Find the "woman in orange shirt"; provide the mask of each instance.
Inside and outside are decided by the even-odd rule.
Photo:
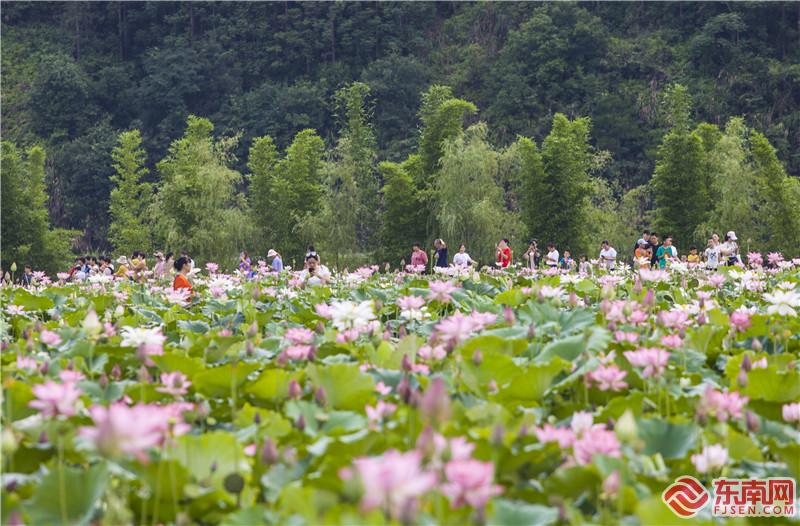
[[[189,290],[190,296],[193,292],[193,288],[187,276],[191,270],[191,266],[189,258],[182,256],[175,261],[174,266],[177,272],[173,284],[173,290],[185,289]]]

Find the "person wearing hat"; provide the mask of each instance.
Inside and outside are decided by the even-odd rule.
[[[273,249],[270,249],[267,254],[267,256],[271,261],[271,267],[274,272],[280,272],[284,269],[282,259],[279,253]]]
[[[126,256],[122,255],[116,260],[118,267],[116,271],[115,276],[120,277],[126,277],[128,270],[128,260]]]
[[[720,253],[726,262],[727,266],[733,266],[738,264],[741,262],[739,254],[739,248],[737,242],[737,237],[734,231],[730,231],[725,235],[725,239],[720,248]]]
[[[156,279],[161,279],[165,275],[166,271],[166,263],[163,255],[160,251],[156,251],[153,255],[156,260],[156,263],[153,268],[153,274]]]

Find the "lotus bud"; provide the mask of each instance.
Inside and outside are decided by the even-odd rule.
[[[504,444],[505,432],[504,428],[501,424],[497,424],[493,429],[491,436],[490,441],[495,447],[502,447]]]
[[[614,428],[616,434],[621,441],[629,443],[634,443],[638,438],[638,427],[633,414],[630,409],[627,409],[618,420]]]
[[[325,333],[325,326],[323,322],[322,321],[318,321],[315,329],[316,333],[321,335]]]
[[[16,262],[12,262],[11,266],[10,267],[11,272],[16,272],[17,270],[17,266]]]
[[[487,386],[489,394],[495,394],[499,392],[499,388],[495,380],[493,379],[491,380],[490,380]]]
[[[425,458],[429,458],[434,455],[436,449],[433,430],[430,426],[426,426],[419,436],[416,443],[416,449],[420,451]]]
[[[407,335],[407,331],[404,325],[401,325],[398,329],[398,337],[402,339],[403,338]]]
[[[697,323],[700,325],[705,325],[707,322],[707,317],[705,313],[706,312],[701,312],[697,317]]]
[[[288,385],[288,396],[293,399],[299,399],[302,395],[302,389],[298,382],[293,378]]]
[[[745,421],[747,428],[750,432],[758,432],[760,428],[760,420],[759,416],[755,413],[748,410],[745,415]]]
[[[745,353],[742,360],[741,365],[741,370],[745,372],[749,372],[752,368],[752,363],[750,358],[748,354],[746,353]]]
[[[530,324],[528,328],[528,332],[527,335],[528,339],[534,339],[536,336],[536,331],[535,326],[534,324]]]
[[[389,341],[391,338],[391,332],[387,329],[386,331],[385,329],[382,335],[382,339],[385,341]]]
[[[260,288],[257,284],[252,288],[251,292],[251,296],[253,300],[257,300],[260,298],[261,292]]]
[[[7,525],[10,526],[24,526],[25,522],[23,520],[21,515],[19,511],[14,510],[9,513]]]
[[[261,452],[260,458],[263,463],[268,465],[272,465],[278,462],[280,458],[278,449],[275,444],[270,438],[266,438],[263,445]]]
[[[99,377],[98,382],[99,386],[104,389],[108,388],[109,383],[109,379],[107,375],[103,374]]]
[[[472,357],[472,361],[476,366],[480,366],[483,361],[483,357],[482,353],[480,349],[476,349],[473,354]]]
[[[325,406],[327,402],[326,394],[324,389],[321,385],[314,393],[314,398],[317,403],[321,406]]]
[[[8,350],[9,346],[8,342],[4,340],[5,341],[0,342],[0,351],[2,351],[4,352]]]
[[[138,381],[141,383],[149,384],[152,380],[150,375],[147,369],[143,364],[139,369],[138,374]]]
[[[648,288],[647,292],[644,297],[641,303],[645,306],[647,307],[651,307],[655,305],[655,295],[653,291],[653,290]]]
[[[737,384],[742,388],[746,387],[748,383],[748,377],[747,372],[743,371],[745,370],[740,370],[739,374],[737,376]]]
[[[409,526],[417,523],[416,519],[418,504],[415,499],[405,499],[400,509],[398,517],[400,524],[404,526]]]
[[[89,336],[95,337],[99,335],[103,328],[98,316],[94,310],[90,310],[87,314],[83,322],[83,327],[86,332]]]
[[[5,487],[5,489],[8,493],[12,493],[17,489],[18,485],[18,481],[13,479],[7,483]]]
[[[396,389],[399,397],[407,404],[409,403],[411,397],[412,391],[407,376],[403,376]]]
[[[48,439],[47,435],[45,431],[41,431],[38,438],[38,442],[40,445],[44,445],[48,443]]]
[[[617,327],[617,325],[615,321],[611,321],[607,323],[608,330],[613,332],[616,331]]]
[[[573,292],[570,292],[569,296],[568,297],[568,302],[570,306],[574,307],[578,305],[579,303],[579,299],[577,295]]]
[[[298,430],[303,431],[304,431],[306,423],[304,417],[301,413],[295,421],[295,426]]]
[[[432,379],[425,392],[421,397],[419,404],[420,410],[425,420],[435,424],[446,421],[450,415],[450,396],[445,384],[441,378],[437,377]]]
[[[375,312],[379,313],[382,310],[383,304],[382,300],[376,299],[374,301],[373,299],[374,308]]]
[[[39,372],[43,375],[47,375],[47,374],[49,370],[49,361],[45,361],[40,365],[39,370]]]
[[[643,291],[643,287],[641,282],[637,275],[637,277],[634,283],[633,289],[633,293],[638,296]]]
[[[407,372],[411,372],[413,368],[411,361],[408,355],[404,353],[401,363],[401,367],[403,371]]]
[[[260,425],[262,420],[260,412],[257,411],[254,415],[253,420],[253,421],[256,426]]]
[[[259,334],[259,328],[257,322],[258,321],[253,321],[253,323],[249,326],[247,331],[247,335],[249,338],[253,338]]]
[[[215,459],[211,464],[210,466],[210,470],[211,474],[214,474],[216,472],[218,465]]]
[[[314,361],[316,358],[316,346],[312,346],[311,350],[309,352],[308,357],[308,361]]]
[[[511,307],[508,306],[503,309],[503,317],[506,324],[513,326],[516,320],[514,312]]]
[[[2,437],[0,441],[2,448],[1,448],[3,455],[12,455],[18,448],[18,441],[12,430],[7,426],[2,430]]]
[[[288,361],[288,355],[285,350],[280,353],[276,359],[276,364],[280,366],[285,366]]]
[[[763,347],[763,346],[760,340],[756,338],[753,338],[751,346],[754,351],[758,352],[762,351]]]
[[[119,305],[115,308],[114,315],[117,318],[123,317],[125,313],[125,308],[121,305]]]

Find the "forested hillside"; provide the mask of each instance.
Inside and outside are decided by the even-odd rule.
[[[81,249],[113,250],[111,191],[123,175],[111,153],[134,155],[150,205],[144,214],[156,220],[149,243],[176,246],[175,231],[202,232],[209,217],[174,215],[180,206],[192,207],[176,184],[191,184],[201,172],[188,165],[200,159],[226,189],[209,209],[224,214],[212,222],[229,233],[252,227],[259,243],[295,243],[282,249],[294,252],[309,238],[353,254],[378,253],[394,262],[412,239],[452,236],[451,242],[482,242],[498,234],[570,240],[577,249],[595,245],[595,235],[615,236],[620,242],[649,220],[683,237],[678,243],[701,242],[709,229],[743,227],[755,246],[790,249],[797,238],[780,239],[771,247],[769,209],[792,206],[800,173],[800,3],[418,3],[362,2],[339,3],[17,2],[2,5],[2,135],[22,151],[39,144],[46,152],[45,177],[52,226],[83,231]],[[685,221],[673,217],[685,203],[680,188],[693,190],[687,206],[698,213]],[[750,184],[752,202],[727,190]],[[135,128],[142,139],[124,144],[119,134]],[[214,242],[206,238],[187,245],[202,253]],[[627,214],[619,224],[581,225]],[[727,217],[731,206],[745,217]],[[469,195],[471,185],[483,188],[479,195]],[[694,165],[670,166],[679,158]]]

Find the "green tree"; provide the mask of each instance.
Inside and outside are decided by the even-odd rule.
[[[2,165],[0,171],[0,184],[2,188],[2,266],[5,271],[14,261],[21,270],[23,264],[31,264],[33,268],[51,273],[64,270],[69,261],[71,244],[78,232],[61,229],[51,229],[46,204],[47,198],[44,181],[45,153],[41,147],[35,146],[29,149],[24,158],[12,142],[2,141]]]
[[[109,211],[111,218],[108,235],[110,241],[118,253],[130,254],[135,250],[142,250],[148,253],[152,248],[152,224],[149,213],[152,200],[152,185],[141,180],[149,173],[145,166],[146,158],[139,130],[132,130],[120,133],[117,145],[112,152],[113,166],[116,173],[111,179],[115,186],[110,193]]]
[[[504,191],[498,182],[498,154],[486,140],[487,130],[486,125],[478,123],[444,144],[440,168],[434,183],[434,199],[437,204],[436,218],[441,231],[441,237],[450,242],[453,249],[460,243],[466,244],[474,258],[484,262],[491,261],[494,255],[494,246],[502,238],[506,237],[512,240],[520,239],[523,228],[521,221],[515,214],[505,209]]]
[[[382,189],[384,206],[379,255],[381,262],[388,262],[394,267],[400,264],[401,259],[405,259],[406,264],[410,262],[409,256],[412,244],[416,242],[423,243],[425,234],[425,220],[423,206],[413,179],[409,173],[409,166],[417,162],[416,156],[411,156],[407,161],[401,164],[390,162],[382,162],[378,166],[385,183]]]
[[[588,248],[590,232],[588,213],[590,208],[589,195],[592,183],[590,173],[594,159],[589,142],[590,122],[589,118],[580,118],[570,121],[564,114],[556,114],[553,119],[552,129],[543,142],[541,151],[537,153],[531,140],[521,142],[523,155],[522,196],[523,216],[530,235],[546,242],[554,242],[560,247],[576,250]]]
[[[197,261],[215,261],[226,266],[234,263],[238,250],[246,245],[250,237],[251,228],[246,216],[246,203],[243,196],[235,190],[242,180],[241,174],[228,167],[232,160],[230,153],[234,140],[214,140],[211,135],[214,126],[206,119],[191,115],[188,119],[185,134],[171,144],[167,156],[156,165],[161,179],[154,207],[157,230],[167,248],[177,252],[185,250]]]
[[[677,246],[685,248],[697,241],[695,234],[696,228],[704,222],[710,209],[708,190],[710,185],[708,181],[709,174],[704,171],[706,164],[702,138],[689,130],[691,101],[686,89],[680,85],[674,85],[666,92],[665,101],[670,117],[671,126],[658,149],[655,171],[652,182],[655,198],[655,215],[656,227],[662,235],[672,235]]]
[[[257,138],[251,147],[248,165],[251,175],[251,186],[249,198],[253,218],[259,237],[288,258],[298,258],[303,255],[306,244],[313,241],[313,230],[299,226],[311,215],[320,214],[325,188],[323,181],[323,156],[325,152],[324,143],[314,130],[307,129],[297,133],[284,158],[280,158],[272,140],[268,137]]]

